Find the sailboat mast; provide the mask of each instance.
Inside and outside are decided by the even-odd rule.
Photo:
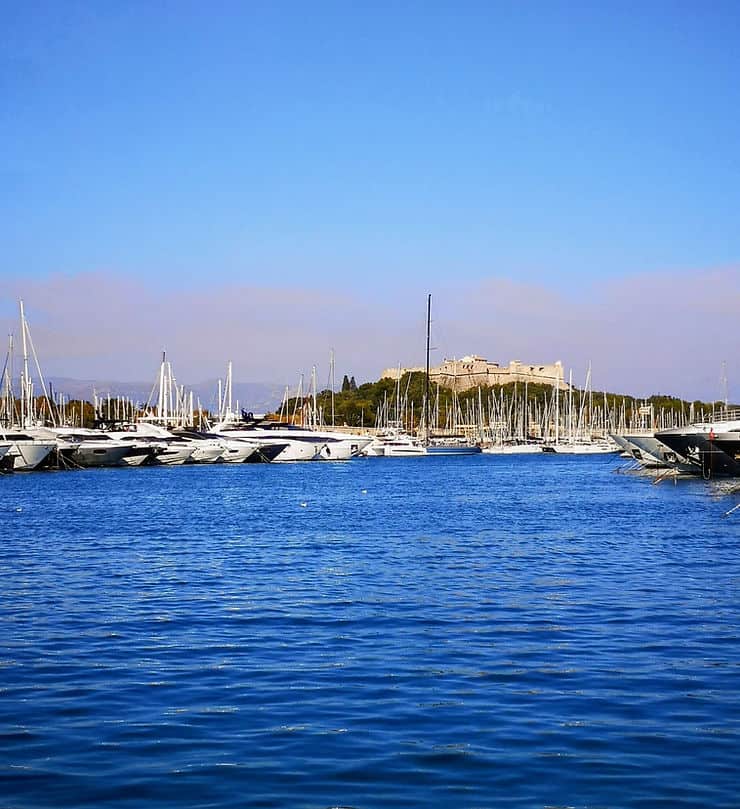
[[[560,376],[560,369],[556,369],[556,373],[555,400],[555,444],[559,445],[559,421],[560,417],[559,410],[559,398]]]
[[[31,416],[31,384],[29,376],[26,325],[23,301],[19,299],[22,342],[23,366],[21,388],[21,421],[20,428],[28,427],[27,421]]]
[[[165,411],[165,372],[166,352],[162,351],[162,358],[160,366],[159,381],[159,391],[157,411],[157,420],[161,422],[164,417]]]
[[[331,387],[331,419],[332,427],[335,427],[335,357],[334,350],[332,347],[330,355]]]
[[[226,418],[231,418],[233,410],[233,372],[232,361],[229,359],[227,366],[227,390],[225,393],[226,405],[228,408]]]
[[[431,294],[428,295],[427,316],[426,345],[426,366],[425,389],[425,416],[426,438],[428,443],[430,434],[429,410],[430,400],[430,335],[431,313]]]

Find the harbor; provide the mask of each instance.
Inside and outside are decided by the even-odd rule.
[[[737,809],[740,805],[740,184],[737,179],[740,132],[740,3],[356,3],[36,3],[8,4],[3,13],[0,328],[0,809]]]
[[[674,476],[740,479],[740,408],[730,408],[728,399],[703,406],[668,400],[668,408],[593,391],[590,364],[582,388],[574,387],[572,370],[566,384],[561,363],[537,367],[511,363],[507,374],[518,373],[522,379],[504,386],[483,385],[477,377],[489,378],[491,368],[482,360],[461,363],[470,372],[462,389],[448,367],[457,372],[458,363],[446,363],[449,388],[440,384],[441,371],[437,368],[435,388],[430,361],[431,294],[427,308],[426,368],[385,373],[376,385],[351,386],[345,377],[341,394],[336,394],[331,354],[331,387],[319,392],[314,367],[309,388],[304,394],[302,378],[293,397],[287,391],[277,412],[257,417],[233,400],[233,366],[229,360],[224,380],[219,380],[215,409],[207,410],[175,379],[172,364],[164,353],[148,402],[142,404],[116,397],[93,397],[94,403],[68,401],[63,394],[52,395],[47,387],[23,306],[19,301],[21,357],[17,391],[13,374],[15,363],[12,335],[4,364],[0,397],[0,472],[119,467],[295,462],[302,461],[349,461],[356,458],[497,455],[622,455],[640,470]],[[374,409],[374,425],[365,427],[363,407],[360,425],[348,426],[353,414],[341,397],[362,392]]]

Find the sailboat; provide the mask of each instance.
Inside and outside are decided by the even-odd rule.
[[[35,359],[37,373],[47,402],[46,390],[36,354],[25,315],[23,301],[19,301],[21,331],[23,350],[23,368],[20,381],[20,415],[16,414],[14,397],[12,392],[8,368],[11,364],[12,340],[8,358],[3,374],[5,390],[3,397],[4,401],[4,416],[0,428],[0,442],[2,446],[9,444],[3,451],[3,470],[30,471],[39,468],[52,457],[57,448],[55,436],[43,428],[43,423],[37,416],[34,405],[33,384],[29,371],[28,350],[29,342]]]
[[[430,416],[430,344],[431,322],[431,295],[429,293],[427,303],[426,359],[425,380],[424,420],[425,429],[422,443],[428,455],[469,455],[481,453],[481,447],[468,441],[465,435],[434,436],[431,429]]]
[[[555,380],[555,438],[554,442],[543,445],[543,452],[550,454],[588,455],[599,454],[611,454],[619,451],[619,446],[608,437],[594,438],[591,423],[586,430],[584,422],[584,410],[586,399],[591,393],[591,367],[589,363],[577,424],[573,423],[574,410],[572,370],[569,377],[568,390],[567,423],[567,437],[565,441],[561,441],[560,430],[559,389],[560,379]],[[589,407],[589,420],[594,408]]]
[[[239,418],[232,408],[232,367],[229,361],[227,370],[226,389],[219,403],[219,420],[212,428],[212,432],[223,437],[242,438],[264,444],[280,444],[281,448],[273,461],[346,460],[359,456],[360,452],[372,441],[371,437],[347,434],[330,430],[319,429],[315,419],[316,409],[314,405],[312,416],[315,422],[313,429],[300,427],[289,423],[275,422],[266,419],[260,420]]]

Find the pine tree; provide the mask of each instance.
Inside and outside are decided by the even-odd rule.
[[[348,376],[345,374],[343,378],[341,389],[342,393],[347,392],[350,390],[350,382]]]

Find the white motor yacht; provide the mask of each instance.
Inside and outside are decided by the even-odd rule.
[[[662,430],[655,433],[655,438],[665,444],[684,458],[696,473],[707,479],[717,476],[740,476],[740,411],[731,411],[710,422],[692,424],[684,427]]]
[[[221,461],[225,463],[243,463],[254,457],[260,448],[256,442],[252,442],[245,439],[229,438],[221,438],[225,448],[221,456]]]
[[[124,430],[110,430],[106,433],[116,439],[134,446],[148,445],[154,452],[148,463],[158,465],[180,465],[189,461],[195,450],[193,443],[173,435],[167,431],[154,425],[137,423],[126,425]],[[128,458],[124,458],[123,463],[129,463]]]
[[[483,448],[482,452],[486,454],[504,455],[537,454],[542,454],[542,443],[527,442],[515,443],[517,442],[508,443],[494,444]]]
[[[421,456],[427,454],[427,449],[417,438],[405,433],[399,433],[384,442],[384,457],[400,457]]]
[[[292,435],[293,431],[276,430],[253,427],[246,423],[234,421],[223,421],[213,426],[211,432],[221,437],[244,439],[255,442],[261,447],[267,447],[271,445],[280,444],[285,445],[272,460],[276,462],[309,461],[319,459],[327,441],[312,433],[308,436]]]
[[[588,455],[599,454],[609,454],[619,452],[619,446],[614,442],[607,439],[595,441],[578,441],[558,443],[550,443],[542,445],[542,452],[550,454]]]
[[[198,435],[217,441],[222,450],[218,460],[223,463],[244,463],[251,459],[260,450],[260,445],[255,442],[237,438],[227,438],[219,436],[214,433],[203,433]]]
[[[364,448],[363,453],[369,457],[400,457],[412,455],[426,455],[426,449],[418,440],[401,428],[390,427],[377,434]]]
[[[63,427],[50,430],[57,436],[57,448],[62,458],[74,465],[85,467],[99,467],[120,466],[127,457],[137,453],[133,447],[97,430],[78,428],[67,428]]]
[[[10,444],[9,449],[5,452],[4,463],[7,468],[13,471],[31,471],[40,467],[52,452],[56,450],[56,438],[42,438],[36,437],[28,431],[14,430],[0,431],[0,441]]]
[[[206,433],[177,428],[172,431],[175,436],[192,440],[196,444],[197,448],[191,460],[196,463],[204,463],[217,461],[227,463],[243,463],[259,449],[258,445],[254,442],[233,438],[229,439],[214,433]]]
[[[372,437],[355,434],[348,434],[331,431],[306,431],[327,441],[318,457],[323,460],[347,460],[361,456],[364,450],[373,441]]]

